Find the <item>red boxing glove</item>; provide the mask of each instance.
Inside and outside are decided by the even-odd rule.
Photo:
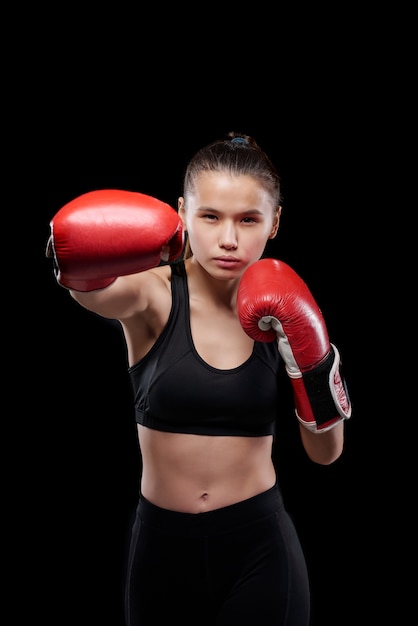
[[[183,250],[184,236],[182,222],[177,212],[167,204],[147,195],[129,191],[106,189],[86,193],[74,199],[59,210],[50,223],[51,233],[47,246],[47,256],[53,256],[56,279],[60,285],[67,288],[85,292],[103,288],[111,284],[119,276],[136,273],[159,265],[161,261],[170,262],[179,257]]]
[[[277,340],[279,351],[284,361],[287,373],[292,383],[296,414],[298,421],[314,433],[326,432],[342,420],[351,418],[351,405],[346,386],[342,373],[339,353],[335,346],[330,343],[322,314],[307,286],[294,270],[281,261],[266,258],[256,262],[247,268],[242,277],[238,288],[237,301],[238,316],[245,332],[256,341],[267,342]]]

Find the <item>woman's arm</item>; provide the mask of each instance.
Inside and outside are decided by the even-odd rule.
[[[338,459],[342,455],[344,444],[344,422],[342,420],[331,429],[322,433],[315,433],[300,425],[300,433],[303,446],[309,458],[314,462],[323,465],[329,465]]]

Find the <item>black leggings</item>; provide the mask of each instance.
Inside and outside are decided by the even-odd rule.
[[[132,533],[126,589],[126,626],[158,626],[177,622],[183,626],[255,626],[308,626],[310,613],[310,591],[305,559],[292,521],[284,508],[279,488],[276,486],[248,500],[209,512],[196,514],[174,512],[155,506],[141,496]]]

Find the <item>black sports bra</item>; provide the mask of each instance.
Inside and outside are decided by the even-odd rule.
[[[261,436],[274,434],[277,413],[278,377],[280,358],[276,342],[268,343],[255,342],[252,354],[247,361],[235,368],[227,370],[219,370],[206,363],[195,350],[191,333],[188,285],[184,262],[179,261],[171,265],[172,277],[171,285],[172,295],[172,307],[166,326],[149,352],[128,370],[134,390],[135,418],[138,423],[150,428],[169,432],[212,435]]]

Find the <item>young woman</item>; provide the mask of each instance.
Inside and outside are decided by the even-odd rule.
[[[302,443],[311,461],[326,465],[334,462],[343,452],[344,422],[350,415],[350,403],[341,374],[337,348],[330,343],[322,316],[305,284],[285,263],[262,258],[267,242],[278,234],[281,209],[280,179],[274,165],[251,137],[234,133],[199,150],[188,164],[177,211],[161,201],[139,193],[117,190],[103,190],[86,193],[63,207],[52,220],[47,253],[53,257],[57,281],[86,309],[120,322],[124,332],[135,399],[135,411],[142,462],[139,502],[132,532],[126,584],[126,626],[152,626],[177,621],[185,626],[275,625],[308,626],[310,617],[310,588],[305,560],[295,528],[284,506],[272,458],[277,410],[279,368],[284,365],[292,381]]]

